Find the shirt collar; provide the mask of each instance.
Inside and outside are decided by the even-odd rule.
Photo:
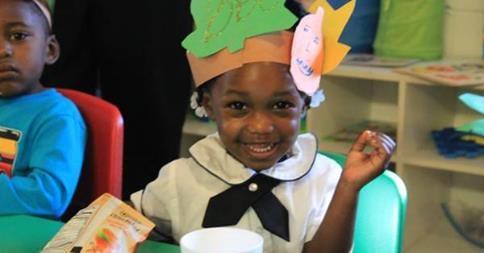
[[[48,97],[58,92],[55,89],[51,88],[47,88],[43,90],[42,91],[30,94],[23,95],[12,97],[4,98],[0,97],[0,106],[5,105],[10,105],[10,104],[22,102],[30,100],[35,100],[39,99],[43,97]]]
[[[230,185],[239,184],[244,182],[258,172],[246,167],[230,155],[224,147],[217,133],[208,136],[200,141],[194,144],[189,150],[192,157],[197,163],[210,173]],[[294,145],[291,151],[291,156],[281,162],[277,163],[272,167],[260,172],[268,176],[284,181],[293,181],[303,177],[309,172],[314,162],[318,149],[318,145],[316,137],[311,134],[303,134],[298,136]]]

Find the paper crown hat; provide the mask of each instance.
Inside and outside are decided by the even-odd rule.
[[[311,96],[318,88],[321,75],[329,72],[335,68],[349,51],[350,47],[338,42],[340,36],[353,11],[355,4],[355,0],[351,0],[336,10],[325,0],[316,0],[308,10],[313,13],[302,18],[294,33],[287,31],[299,20],[284,6],[285,0],[249,0],[244,2],[235,0],[191,0],[191,12],[195,22],[195,31],[185,38],[182,44],[187,50],[187,56],[195,84],[198,87],[213,78],[226,72],[240,67],[244,64],[254,62],[274,62],[290,65],[293,78],[298,89]]]

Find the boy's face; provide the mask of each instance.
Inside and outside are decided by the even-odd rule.
[[[299,131],[300,119],[305,109],[304,102],[288,71],[288,66],[282,64],[265,62],[245,64],[240,68],[225,73],[217,78],[208,94],[204,93],[203,104],[210,118],[216,121],[221,139],[229,153],[247,167],[258,170],[270,168],[288,152],[294,143]]]
[[[43,68],[44,64],[51,64],[55,62],[59,54],[59,47],[54,36],[49,35],[46,30],[44,17],[40,15],[36,11],[34,3],[18,0],[0,0],[0,97],[11,97],[34,93],[40,91],[42,87],[39,81]]]

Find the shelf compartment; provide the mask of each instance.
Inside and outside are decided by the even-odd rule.
[[[425,233],[420,236],[411,244],[407,244],[404,252],[409,253],[422,253],[433,252],[452,253],[457,252],[462,253],[471,253],[484,252],[484,250],[467,241],[451,226],[450,222],[445,216],[440,204],[444,202],[475,207],[480,210],[484,207],[482,201],[484,197],[484,185],[482,184],[484,177],[464,174],[448,173],[433,173],[429,171],[422,174],[419,167],[410,167],[406,172],[418,176],[426,176],[422,180],[428,184],[422,187],[426,187],[426,191],[421,192],[418,196],[409,196],[410,203],[419,201],[425,203],[419,203],[420,209],[416,209],[416,204],[410,207],[409,212],[414,212],[412,216],[408,217],[407,222],[409,229],[406,233],[415,233],[423,228],[427,229]],[[433,199],[424,200],[429,197]],[[429,202],[433,206],[428,206]],[[411,194],[416,194],[416,191]],[[416,215],[415,211],[419,212]],[[411,230],[413,224],[413,230]]]
[[[464,252],[468,253],[475,252],[484,252],[474,245],[468,242],[452,228],[449,222],[445,216],[441,206],[442,203],[457,203],[462,202],[480,209],[484,207],[482,200],[484,197],[484,177],[480,176],[450,172],[441,170],[432,170],[427,167],[410,165],[404,163],[400,165],[399,173],[407,186],[408,194],[408,200],[407,215],[405,231],[404,252],[411,253],[434,252]]]
[[[435,227],[435,229],[421,238],[413,245],[407,249],[403,249],[405,253],[427,253],[431,252],[448,253],[476,253],[483,252],[483,249],[481,249],[464,240],[452,227],[448,221],[443,217],[442,213],[437,214],[439,217],[439,221]]]
[[[434,142],[431,137],[431,130],[438,130],[448,127],[455,127],[479,118],[483,116],[465,107],[462,103],[458,101],[458,96],[465,92],[474,92],[480,94],[484,94],[482,91],[475,91],[464,89],[445,87],[440,87],[422,86],[403,84],[401,90],[404,98],[402,102],[403,117],[399,134],[402,136],[411,136],[411,138],[403,138],[399,144],[400,153],[402,161],[406,164],[424,167],[429,169],[440,170],[484,176],[484,156],[480,156],[476,158],[470,158],[460,157],[453,159],[449,159],[442,156],[437,152]]]
[[[383,122],[396,125],[398,114],[398,83],[381,82],[357,79],[353,80],[349,79],[334,77],[327,77],[322,82],[321,86],[324,90],[327,97],[326,101],[319,107],[309,110],[307,123],[309,129],[321,139],[328,137],[346,128],[367,120]]]
[[[449,201],[450,191],[449,187],[452,183],[452,173],[444,171],[439,171],[423,169],[423,167],[407,165],[400,163],[398,166],[397,171],[407,187],[408,197],[407,214],[406,218],[404,246],[405,249],[410,249],[424,237],[433,231],[436,225],[441,220],[437,214],[442,212],[440,207],[441,203]]]
[[[427,148],[404,155],[403,160],[404,163],[410,165],[419,166],[430,169],[437,170],[441,170],[474,175],[484,176],[484,156],[480,156],[476,158],[468,158],[462,157],[450,159],[442,156],[434,149],[430,148]]]

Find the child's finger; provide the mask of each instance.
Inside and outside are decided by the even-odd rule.
[[[391,154],[393,153],[395,147],[395,143],[390,139],[385,138],[381,137],[380,136],[381,143],[382,141],[383,146],[385,149],[386,153]]]
[[[383,141],[383,146],[385,150],[386,155],[389,155],[393,153],[393,147],[390,145],[384,142]]]
[[[393,152],[392,144],[389,141],[382,138],[378,135],[376,137],[372,138],[370,142],[372,147],[374,148],[374,152],[372,152],[372,159],[373,163],[376,168],[384,168],[387,166],[390,159],[391,155]]]
[[[378,134],[380,141],[381,141],[386,153],[384,156],[383,163],[383,168],[387,168],[390,162],[391,155],[392,155],[394,150],[396,146],[396,143],[388,136],[382,133],[380,133]]]
[[[354,151],[361,152],[365,149],[366,146],[370,141],[371,140],[374,133],[368,130],[365,130],[359,135],[353,144],[350,150],[350,151]]]
[[[389,137],[381,133],[376,133],[374,137],[372,137],[370,141],[370,145],[375,149],[378,150],[382,148],[388,154],[394,153],[393,152],[395,146],[395,142]]]
[[[380,137],[378,133],[374,132],[373,133],[370,138],[369,143],[373,148],[378,150],[379,149],[384,148],[383,145],[384,140]]]
[[[396,144],[394,140],[392,138],[385,134],[381,133],[379,133],[379,136],[384,140],[390,144],[392,146],[396,146]]]

